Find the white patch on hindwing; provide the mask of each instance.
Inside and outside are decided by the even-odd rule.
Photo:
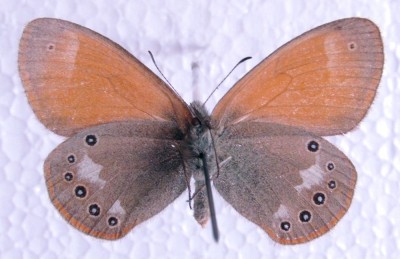
[[[278,209],[274,214],[273,217],[277,219],[285,219],[289,218],[289,214],[288,209],[287,207],[281,204]]]
[[[125,215],[126,213],[126,212],[121,205],[120,200],[116,200],[118,201],[115,201],[112,207],[110,208],[109,213],[116,214]]]
[[[295,186],[295,189],[299,192],[301,192],[304,188],[309,189],[314,186],[322,184],[324,176],[324,168],[321,167],[319,161],[319,156],[317,156],[316,159],[316,163],[308,168],[303,170],[300,170],[299,173],[303,181],[302,184]]]
[[[86,154],[85,154],[81,162],[77,164],[77,175],[79,180],[85,180],[90,182],[91,183],[99,186],[99,188],[103,188],[105,186],[106,182],[107,181],[100,179],[99,175],[103,168],[103,166],[99,164],[97,164]]]

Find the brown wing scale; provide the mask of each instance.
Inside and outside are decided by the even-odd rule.
[[[294,39],[280,48],[255,67],[234,86],[222,99],[217,105],[212,114],[216,124],[220,128],[247,121],[266,122],[298,127],[321,136],[340,134],[353,129],[365,115],[372,102],[382,74],[383,62],[383,46],[379,30],[374,23],[366,19],[356,18],[350,18],[332,22],[313,29]]]
[[[46,182],[51,200],[64,218],[76,228],[90,235],[105,239],[118,239],[125,235],[135,226],[160,212],[180,195],[187,187],[183,172],[182,159],[179,149],[183,138],[173,122],[160,122],[148,121],[139,122],[111,123],[89,128],[70,138],[55,149],[47,158],[44,166]]]
[[[186,104],[166,84],[139,61],[124,49],[115,43],[93,31],[73,23],[56,19],[42,18],[30,22],[26,27],[21,38],[18,63],[21,77],[25,88],[28,99],[36,115],[46,127],[60,135],[71,136],[84,128],[110,122],[139,119],[165,121],[175,121],[184,132],[192,116]]]
[[[265,230],[271,238],[282,244],[294,244],[306,242],[320,236],[330,230],[343,216],[349,208],[353,195],[357,176],[355,168],[347,157],[335,147],[324,139],[298,129],[274,124],[262,123],[241,123],[225,131],[218,141],[218,153],[220,161],[227,161],[221,168],[220,174],[214,181],[214,185],[223,198],[235,208],[239,213]]]

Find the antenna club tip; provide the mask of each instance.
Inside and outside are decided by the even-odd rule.
[[[239,63],[243,62],[247,60],[252,59],[252,57],[250,56],[243,58]]]

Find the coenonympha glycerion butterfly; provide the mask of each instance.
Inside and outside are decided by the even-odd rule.
[[[218,240],[218,233],[212,201],[210,181],[222,197],[242,215],[265,230],[272,239],[282,244],[296,244],[309,241],[329,231],[343,216],[350,207],[357,176],[354,166],[344,154],[322,137],[346,133],[356,127],[366,114],[374,98],[383,70],[383,48],[379,30],[376,25],[367,19],[357,18],[343,19],[326,24],[307,32],[287,43],[261,62],[231,88],[209,115],[202,104],[196,101],[188,105],[171,88],[128,52],[112,41],[86,28],[63,20],[44,18],[31,21],[23,32],[19,52],[19,71],[30,104],[39,120],[50,130],[68,138],[49,155],[44,164],[45,178],[51,201],[65,219],[76,228],[92,236],[107,239],[117,239],[123,237],[135,226],[157,214],[190,187],[190,177],[195,179],[195,191],[191,194],[195,218],[202,226],[212,217],[214,236]]]

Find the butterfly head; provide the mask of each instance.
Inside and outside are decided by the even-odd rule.
[[[204,108],[203,104],[198,101],[193,101],[190,105],[191,110],[195,117],[194,121],[196,122],[192,123],[192,125],[196,127],[197,126],[205,128],[204,127],[210,128],[210,117],[209,113],[205,107]]]

